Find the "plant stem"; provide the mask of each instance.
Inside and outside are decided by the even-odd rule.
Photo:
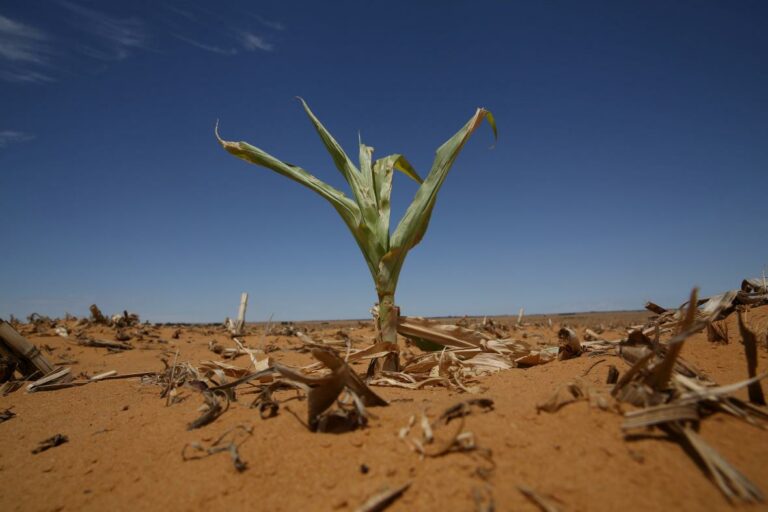
[[[399,309],[394,303],[394,294],[391,293],[379,294],[378,329],[381,341],[394,344],[397,344],[397,328],[399,313]],[[396,352],[385,357],[383,363],[383,369],[389,371],[399,371],[399,356]]]

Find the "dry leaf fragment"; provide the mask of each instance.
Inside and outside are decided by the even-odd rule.
[[[241,472],[247,469],[247,463],[240,458],[239,452],[239,448],[252,434],[253,428],[249,426],[239,425],[238,426],[225,432],[215,440],[206,448],[200,443],[195,442],[186,444],[182,450],[182,460],[186,461],[202,459],[217,453],[226,451],[229,452],[234,467],[236,471]],[[192,449],[197,454],[187,455],[188,449]],[[238,435],[243,438],[238,442],[237,439]]]
[[[212,422],[222,414],[229,408],[229,399],[225,393],[221,391],[215,391],[207,390],[202,392],[205,402],[205,406],[207,408],[200,417],[188,424],[187,430],[193,430],[209,424]],[[223,407],[216,394],[224,399],[227,407]]]
[[[307,392],[307,386],[290,381],[282,381],[278,380],[264,387],[257,396],[250,406],[252,408],[259,408],[260,418],[265,419],[276,416],[279,408],[279,403],[273,398],[272,393],[278,390],[285,389],[296,389]]]
[[[415,424],[415,415],[411,415],[407,426],[400,429],[398,435],[399,439],[405,440],[411,429]]]
[[[679,327],[680,333],[668,343],[666,354],[660,363],[652,368],[650,373],[645,380],[646,384],[655,390],[660,391],[666,388],[675,367],[675,364],[682,348],[683,343],[687,337],[700,327],[696,325],[696,318],[698,289],[694,288],[691,293],[689,304],[684,317]]]
[[[290,368],[277,364],[273,367],[287,379],[300,383],[309,387],[308,398],[308,425],[311,430],[317,430],[321,419],[320,416],[334,403],[345,388],[350,392],[357,411],[362,418],[367,416],[364,406],[387,406],[387,402],[371,390],[343,359],[330,348],[324,347],[313,347],[312,352],[313,356],[331,370],[331,374],[319,377],[310,377]]]
[[[443,434],[444,429],[434,429],[433,432],[438,432],[439,435],[433,433],[434,437],[433,443],[426,443],[422,451],[423,455],[430,457],[439,457],[453,451],[467,451],[476,448],[474,436],[471,432],[464,431],[465,420],[463,415],[460,422],[456,423],[456,427],[448,432],[447,436]]]
[[[671,431],[682,437],[698,455],[716,484],[729,500],[737,500],[745,502],[757,502],[761,503],[765,500],[762,492],[748,479],[731,465],[713,448],[709,445],[691,428],[682,426],[678,423],[669,423],[669,427]]]
[[[494,512],[495,508],[495,503],[491,486],[487,486],[484,488],[473,488],[472,495],[476,512]]]
[[[460,402],[448,408],[431,424],[426,416],[422,411],[420,423],[422,435],[420,439],[407,437],[416,422],[415,415],[411,416],[407,426],[399,430],[399,438],[407,443],[411,448],[422,456],[437,457],[456,451],[469,451],[477,448],[474,436],[471,432],[464,431],[465,417],[472,412],[472,406],[478,407],[485,412],[493,410],[493,400],[478,398]],[[454,428],[446,428],[450,421],[457,418],[461,419]]]
[[[331,349],[314,349],[312,352],[313,356],[320,361],[335,373],[343,377],[345,385],[363,400],[364,405],[371,406],[385,406],[389,404],[369,388],[355,372],[350,368],[348,364]]]
[[[426,443],[430,443],[433,441],[434,437],[430,422],[426,415],[422,411],[420,426],[421,424],[423,438]]]
[[[93,382],[102,380],[108,377],[113,377],[117,375],[117,371],[116,370],[112,370],[106,372],[95,375],[89,378],[88,380]]]
[[[133,346],[127,343],[118,341],[103,340],[89,339],[84,340],[79,340],[78,345],[97,348],[106,348],[110,350],[120,350],[120,351],[133,349]]]
[[[198,366],[202,373],[211,372],[215,372],[216,370],[220,370],[228,377],[240,378],[251,373],[249,369],[243,368],[219,361],[206,360],[201,362]],[[264,368],[255,370],[258,371]]]
[[[591,364],[582,374],[582,377],[586,377],[592,369],[602,362],[605,362],[605,359],[600,359]]]
[[[38,447],[32,450],[31,454],[37,454],[52,448],[56,447],[69,441],[67,435],[57,434],[39,443]]]
[[[585,328],[584,331],[583,337],[585,341],[596,341],[600,340],[600,336],[593,330],[589,328]]]
[[[439,420],[447,424],[454,419],[465,416],[471,413],[472,406],[476,406],[483,412],[490,412],[494,410],[494,402],[492,399],[484,398],[473,398],[458,403],[446,409],[439,418]]]
[[[728,329],[727,324],[723,321],[713,321],[706,324],[708,342],[709,341],[718,343],[721,342],[726,344],[729,342],[728,335]]]
[[[357,360],[375,359],[377,358],[386,356],[391,353],[397,353],[398,349],[397,345],[393,343],[383,342],[378,342],[373,345],[359,351],[352,353],[346,358],[347,362],[353,362]]]
[[[393,374],[389,372],[381,372],[389,376],[380,376],[368,382],[369,385],[386,386],[397,387],[414,390],[419,389],[425,386],[435,384],[446,384],[447,379],[441,377],[429,378],[416,382],[409,380],[397,380],[395,376],[402,379],[407,379],[409,374],[399,373]]]
[[[16,414],[10,409],[12,408],[9,408],[2,411],[0,411],[0,423],[2,423],[16,416]]]
[[[536,492],[531,488],[524,485],[517,485],[519,491],[544,512],[558,512],[559,510],[552,500],[541,495]]]
[[[559,347],[548,347],[537,351],[532,351],[528,354],[514,359],[514,361],[518,367],[528,367],[547,363],[555,359],[559,351]]]
[[[502,370],[512,369],[513,365],[509,360],[500,354],[485,352],[477,354],[473,357],[461,362],[481,373],[493,373]]]
[[[625,430],[657,425],[673,421],[699,421],[700,417],[697,404],[688,404],[670,403],[641,409],[625,413],[625,420],[621,428]]]
[[[65,367],[50,373],[47,375],[33,382],[27,386],[27,391],[30,392],[34,391],[37,387],[58,382],[62,382],[68,379],[72,379],[69,375],[71,371],[71,368]]]
[[[409,481],[404,484],[393,489],[387,487],[375,494],[371,496],[362,504],[356,509],[356,512],[379,512],[384,510],[403,494],[411,485],[413,481]]]
[[[437,345],[438,350],[443,347],[462,348],[474,348],[481,347],[484,342],[491,338],[478,331],[454,325],[445,325],[426,319],[418,317],[407,317],[401,316],[398,321],[397,332],[403,336],[415,340],[422,340]]]
[[[667,309],[664,308],[654,303],[649,301],[650,302],[646,302],[645,308],[650,311],[659,315],[661,315],[667,312]]]
[[[744,346],[747,365],[748,376],[751,378],[755,377],[757,366],[757,338],[754,332],[747,327],[744,317],[744,311],[738,310],[738,323]],[[758,381],[751,383],[748,387],[749,400],[754,404],[764,406],[766,403],[759,379]]]
[[[768,294],[768,286],[766,283],[765,274],[762,278],[743,279],[740,289],[744,292],[747,293],[757,293]]]

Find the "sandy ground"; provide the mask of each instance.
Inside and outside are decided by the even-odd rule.
[[[392,405],[371,410],[378,416],[365,429],[337,435],[309,432],[299,420],[306,418],[306,401],[287,400],[276,417],[263,420],[249,405],[254,395],[243,394],[215,423],[189,432],[186,425],[198,416],[202,397],[192,389],[183,390],[184,401],[167,407],[159,387],[136,379],[101,382],[57,391],[25,393],[23,389],[0,398],[0,411],[10,407],[17,416],[0,424],[0,511],[150,510],[354,510],[375,492],[412,482],[410,488],[388,510],[478,510],[478,498],[493,499],[497,510],[538,510],[517,488],[522,484],[551,499],[562,510],[768,510],[766,506],[732,506],[682,448],[657,431],[647,431],[627,440],[620,429],[622,417],[578,401],[554,414],[537,413],[536,404],[548,399],[560,384],[583,375],[596,361],[604,358],[583,379],[596,384],[604,383],[610,363],[625,371],[627,366],[614,356],[557,361],[527,369],[513,369],[480,379],[483,397],[493,399],[496,408],[488,413],[476,412],[467,417],[464,429],[473,433],[480,450],[422,459],[397,436],[412,415],[438,416],[447,407],[472,396],[437,387],[417,391],[380,387],[373,388]],[[172,359],[177,350],[179,361],[222,360],[208,349],[210,339],[232,347],[230,338],[218,327],[183,326],[178,339],[171,338],[175,327],[159,327],[157,339],[133,340],[136,349],[112,354],[105,349],[84,347],[62,337],[24,333],[56,362],[69,362],[74,374],[92,375],[113,369],[121,373],[164,369],[161,358]],[[763,491],[768,493],[768,433],[721,413],[702,422],[701,435]],[[728,320],[731,339],[727,345],[709,343],[703,333],[687,340],[683,355],[721,385],[746,378],[746,365],[733,314]],[[556,344],[556,331],[561,323],[581,329],[602,323],[608,339],[622,338],[624,326],[647,315],[635,313],[553,316],[553,329],[542,319],[511,335],[543,344]],[[237,425],[253,427],[253,433],[239,448],[248,469],[237,473],[227,452],[185,462],[180,454],[187,443],[210,442]],[[257,325],[245,339],[250,347],[272,346],[271,358],[293,365],[308,364],[311,356],[296,350],[301,345],[295,337],[265,336]],[[343,327],[357,349],[369,345],[374,335],[367,323],[313,323],[313,338],[331,337]],[[70,442],[38,454],[30,453],[41,441],[59,433],[67,436]],[[114,339],[114,329],[92,328],[87,332],[97,338]],[[752,319],[768,326],[768,306],[752,312]],[[768,353],[760,348],[758,372],[768,368]],[[237,358],[233,364],[248,366],[248,357]],[[286,399],[295,395],[287,391],[278,397]]]

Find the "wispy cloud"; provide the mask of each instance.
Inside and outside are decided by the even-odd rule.
[[[260,50],[269,52],[273,50],[274,46],[270,43],[266,42],[263,38],[250,32],[240,32],[239,37],[241,43],[244,49],[251,51]]]
[[[1,149],[13,144],[26,142],[34,139],[35,135],[17,131],[5,130],[0,132],[0,149]]]
[[[40,69],[50,68],[50,59],[54,52],[51,43],[51,38],[46,33],[39,29],[4,16],[0,15],[0,79],[11,82],[24,83],[37,83],[54,81],[47,73],[43,73]]]
[[[16,83],[30,83],[38,84],[55,82],[56,80],[52,77],[46,74],[37,71],[14,68],[0,70],[0,80]]]
[[[275,50],[275,44],[256,30],[245,28],[256,23],[251,20],[256,20],[267,31],[282,31],[286,28],[281,22],[270,20],[238,8],[230,9],[209,9],[206,4],[164,3],[162,5],[171,13],[175,15],[172,20],[166,20],[166,24],[171,25],[170,35],[194,47],[219,55],[232,56],[244,52],[253,52],[257,51],[270,52]]]
[[[172,32],[172,36],[192,46],[214,53],[222,55],[236,55],[239,51],[235,48],[223,48],[218,46],[206,44],[186,37]]]
[[[56,82],[56,76],[77,60],[78,54],[89,59],[104,61],[123,60],[134,50],[148,47],[149,37],[143,22],[136,18],[117,18],[67,0],[60,0],[56,3],[70,14],[69,21],[80,37],[74,41],[65,37],[53,37],[43,30],[10,18],[0,15],[0,80],[20,84],[45,83]],[[92,36],[83,38],[84,33]]]
[[[40,30],[0,15],[0,57],[10,61],[40,64],[46,64],[51,50],[48,44],[49,39],[47,35]]]
[[[23,21],[0,14],[0,81],[22,84],[40,84],[56,82],[64,73],[75,74],[84,68],[93,68],[96,62],[120,61],[143,50],[156,50],[156,45],[164,39],[174,38],[200,50],[223,56],[232,56],[248,52],[273,52],[276,46],[269,34],[286,29],[283,23],[236,9],[211,10],[202,5],[192,5],[181,2],[159,4],[167,10],[165,16],[146,18],[154,21],[154,25],[135,15],[121,15],[111,11],[101,11],[101,6],[114,4],[93,2],[87,3],[82,0],[56,0],[50,4],[58,9],[55,25],[45,26],[45,30]],[[158,21],[165,26],[165,31],[156,25]],[[246,28],[256,25],[258,29]]]
[[[166,9],[192,21],[197,21],[197,17],[190,11],[186,9],[180,8],[180,7],[164,3],[163,6]]]
[[[143,21],[135,17],[123,18],[115,17],[88,7],[65,0],[59,0],[59,4],[77,16],[78,20],[77,27],[82,30],[98,37],[106,49],[88,47],[89,51],[84,52],[90,57],[102,60],[121,60],[127,57],[132,50],[149,48],[149,34]]]
[[[260,22],[264,26],[273,30],[281,31],[285,30],[285,25],[280,22],[266,19],[258,15],[252,14],[253,17]]]

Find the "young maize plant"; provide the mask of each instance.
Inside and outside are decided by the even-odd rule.
[[[494,118],[489,111],[479,108],[460,130],[437,149],[434,161],[426,180],[422,180],[412,166],[402,155],[396,154],[372,160],[373,148],[359,142],[359,169],[351,160],[302,99],[298,98],[338,169],[351,188],[353,199],[301,168],[284,162],[245,142],[234,142],[222,140],[216,128],[216,137],[224,149],[239,158],[274,171],[309,188],[331,203],[348,227],[362,252],[374,281],[379,301],[378,305],[377,328],[381,341],[397,346],[397,332],[398,310],[395,305],[394,298],[400,272],[407,253],[421,241],[427,229],[438,192],[458,154],[470,136],[486,118],[496,139],[497,133]],[[394,231],[390,233],[390,201],[394,170],[400,171],[420,184],[414,199]]]

